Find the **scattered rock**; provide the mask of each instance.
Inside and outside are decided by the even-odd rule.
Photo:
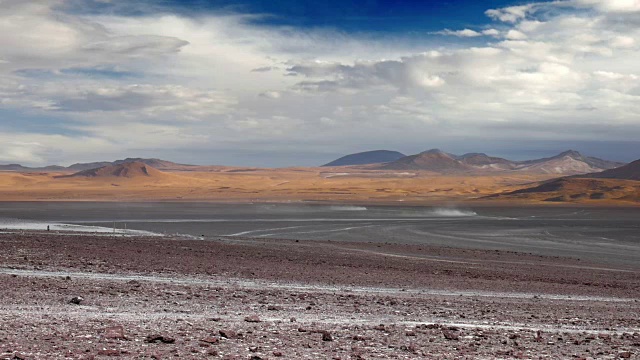
[[[445,339],[450,340],[459,340],[459,335],[453,331],[448,329],[446,330],[442,330],[443,336],[444,334]]]
[[[126,283],[130,285],[137,286],[135,287],[141,286],[141,283],[137,280],[133,279],[135,280],[131,280]]]
[[[115,339],[126,340],[126,338],[124,332],[124,327],[122,326],[111,326],[113,327],[109,327],[104,330],[104,334],[105,338],[111,339]]]
[[[245,323],[246,322],[253,323],[260,323],[261,321],[261,319],[256,315],[252,315],[244,318]]]
[[[209,344],[217,344],[219,341],[219,339],[215,337],[207,337],[199,341]]]
[[[234,339],[238,337],[238,334],[234,331],[226,329],[218,330],[221,337],[229,339]]]
[[[150,335],[145,338],[145,342],[150,343],[160,343],[171,344],[175,343],[175,339],[173,338],[162,335],[154,334],[155,335]]]
[[[618,354],[620,358],[627,359],[631,358],[632,353],[628,351],[623,351],[625,352],[621,352]]]
[[[109,349],[103,349],[98,351],[98,355],[116,357],[121,355],[121,353],[119,350]]]
[[[536,333],[536,337],[534,339],[535,342],[542,342],[543,340],[542,333],[539,329]]]
[[[330,332],[326,331],[322,331],[322,340],[325,341],[333,341],[333,337]]]
[[[80,296],[75,296],[69,301],[71,304],[80,305],[84,300],[84,298]]]

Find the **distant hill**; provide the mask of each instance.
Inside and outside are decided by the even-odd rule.
[[[181,164],[159,159],[153,158],[127,158],[122,160],[118,160],[111,162],[80,163],[69,166],[68,169],[78,171],[98,168],[111,165],[119,165],[123,164],[136,162],[145,164],[157,169],[176,169],[186,167],[195,166],[193,165]]]
[[[457,157],[457,159],[464,164],[482,168],[494,169],[509,170],[514,169],[517,165],[517,163],[503,158],[489,156],[483,153],[469,153]]]
[[[451,155],[444,152],[438,149],[432,149],[416,155],[407,156],[386,164],[378,166],[377,169],[386,170],[417,170],[430,171],[442,173],[448,173],[472,170],[471,166],[467,165],[456,159]]]
[[[32,170],[32,168],[25,167],[19,164],[9,164],[7,165],[0,165],[0,171],[14,171],[19,172]]]
[[[19,164],[11,164],[7,165],[0,165],[0,171],[4,171],[25,172],[32,172],[55,171],[63,171],[67,168],[60,166],[54,166],[38,167],[32,168],[34,167],[26,167]]]
[[[87,169],[65,177],[76,177],[99,178],[129,178],[152,177],[160,178],[164,176],[164,173],[142,162],[127,162],[116,165],[110,165],[94,169]]]
[[[582,175],[579,177],[588,178],[613,179],[629,180],[633,180],[640,181],[640,159],[630,163],[616,168],[597,173],[593,173]]]
[[[79,171],[93,169],[100,168],[106,166],[113,165],[113,163],[111,162],[94,162],[92,163],[77,163],[67,167],[68,170]]]
[[[517,163],[517,170],[539,173],[566,175],[570,175],[592,173],[615,168],[624,165],[623,163],[599,159],[592,157],[587,157],[576,151],[570,150],[552,157],[526,161]]]
[[[375,150],[347,155],[324,165],[324,167],[339,166],[345,166],[364,165],[391,162],[397,160],[406,156],[406,155],[396,151],[382,150]]]

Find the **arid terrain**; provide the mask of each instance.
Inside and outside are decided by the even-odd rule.
[[[78,163],[67,167],[57,166],[30,168],[17,164],[0,165],[0,199],[4,201],[207,201],[230,202],[285,202],[316,201],[351,203],[376,203],[437,204],[447,202],[492,202],[524,204],[561,202],[602,205],[632,205],[640,203],[640,160],[627,164],[585,156],[576,151],[569,150],[552,157],[522,161],[514,161],[479,153],[456,155],[433,149],[414,155],[407,156],[398,152],[381,150],[348,155],[321,167],[259,168],[187,165],[159,159],[129,158],[110,162]],[[601,180],[572,180],[577,177]]]
[[[356,173],[344,173],[345,170],[319,169],[232,169],[227,171],[213,172],[194,171],[186,172],[155,172],[151,175],[82,177],[60,177],[68,174],[52,173],[0,173],[0,196],[4,201],[97,200],[160,200],[285,201],[321,200],[330,201],[397,201],[420,202],[438,201],[443,199],[462,200],[509,190],[515,190],[529,183],[549,179],[548,175],[532,176],[528,175],[460,177],[419,173],[360,170]]]
[[[173,238],[61,234],[32,232],[0,234],[0,277],[5,288],[0,294],[0,359],[105,359],[109,358],[164,359],[170,358],[273,359],[562,359],[635,359],[640,355],[640,267],[605,266],[577,259],[541,256],[519,253],[422,246],[321,241],[307,242],[242,238],[197,240]]]
[[[243,202],[262,201],[267,202],[310,201],[423,204],[449,202],[485,202],[510,200],[515,203],[539,203],[551,198],[563,197],[564,193],[543,194],[539,196],[491,196],[497,194],[503,194],[537,186],[543,182],[557,178],[557,174],[529,173],[455,174],[447,175],[426,171],[373,170],[365,168],[297,168],[275,169],[201,167],[159,170],[147,165],[135,162],[99,170],[87,170],[74,174],[67,172],[0,172],[0,198],[4,201],[146,201],[152,200],[173,201],[212,201]],[[582,188],[567,194],[564,199],[571,202],[606,205],[616,204],[633,205],[639,202],[640,181],[608,179],[598,181],[608,183],[603,189]],[[602,196],[592,194],[604,192]]]

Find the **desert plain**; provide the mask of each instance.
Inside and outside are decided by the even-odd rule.
[[[631,359],[640,358],[640,268],[637,263],[577,253],[543,253],[494,249],[485,236],[482,247],[385,241],[382,231],[366,240],[344,241],[331,229],[319,240],[253,234],[226,236],[140,235],[124,232],[80,233],[62,230],[51,231],[6,229],[0,233],[0,278],[4,289],[0,294],[0,359],[279,359]],[[471,207],[512,206],[546,208],[565,207],[576,214],[592,207],[612,207],[637,212],[637,180],[582,180],[554,184],[558,175],[522,173],[448,175],[422,171],[371,170],[364,168],[299,168],[277,169],[206,167],[162,169],[135,163],[78,176],[67,172],[0,172],[0,198],[11,208],[10,201],[43,204],[50,202],[151,202],[159,208],[168,202],[361,204],[424,207],[441,205]],[[627,223],[626,241],[615,245],[633,259],[638,244],[633,242],[633,223]],[[542,194],[527,189],[543,186]]]
[[[107,173],[88,176],[75,176],[67,172],[0,172],[0,198],[4,201],[154,201],[275,202],[302,202],[315,201],[345,203],[387,203],[438,204],[456,202],[490,203],[498,201],[502,204],[550,204],[547,200],[566,195],[568,202],[586,204],[635,206],[640,198],[640,181],[613,179],[599,179],[595,184],[575,180],[565,188],[554,189],[551,193],[518,195],[510,196],[505,202],[499,195],[535,186],[549,180],[558,178],[559,174],[537,173],[444,174],[427,171],[401,171],[338,167],[332,168],[285,168],[281,169],[210,167],[181,167],[159,170],[141,163],[132,163],[125,166],[129,170],[125,175],[121,173],[123,167],[112,169]],[[597,197],[592,194],[604,194]]]

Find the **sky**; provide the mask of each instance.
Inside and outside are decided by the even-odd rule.
[[[436,147],[451,153],[483,152],[516,160],[550,156],[569,149],[612,160],[631,161],[640,158],[640,0],[560,0],[554,1],[466,0],[426,1],[376,0],[347,1],[223,0],[0,0],[0,162],[34,166],[110,160],[128,157],[155,157],[184,163],[272,167],[321,165],[345,154],[386,148],[412,154]]]

